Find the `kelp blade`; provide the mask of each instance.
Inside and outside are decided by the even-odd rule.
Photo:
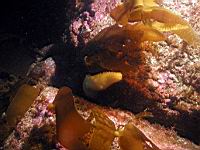
[[[89,147],[90,150],[111,150],[111,144],[112,144],[115,137],[114,133],[116,129],[114,124],[104,113],[97,109],[94,109],[92,112],[93,117],[94,115],[95,121],[94,125],[95,127],[92,136],[90,140]]]
[[[130,15],[130,10],[129,12],[128,6],[127,8],[124,4],[120,4],[122,5],[119,5],[111,11],[110,16],[119,24],[124,25],[128,23],[128,19]]]
[[[148,26],[143,24],[144,23],[138,23],[134,25],[129,25],[129,24],[124,27],[125,28],[128,30],[131,35],[130,37],[134,37],[136,39],[133,39],[134,41],[139,40],[140,42],[149,41],[155,41],[153,42],[161,41],[165,40],[165,36],[159,31]],[[140,34],[142,35],[136,37],[135,35],[136,31],[138,33],[142,32],[144,34]]]
[[[57,138],[60,143],[67,148],[69,148],[71,150],[86,150],[87,148],[82,142],[80,139],[87,133],[90,131],[91,127],[90,123],[89,123],[80,116],[76,109],[74,104],[74,100],[71,89],[67,87],[63,87],[58,91],[58,95],[57,93],[54,103],[55,104],[56,116],[56,122]]]
[[[149,7],[158,6],[159,2],[160,3],[162,2],[159,0],[143,0],[143,3],[145,7]]]
[[[144,9],[143,11],[143,15],[145,20],[150,19],[154,19],[152,20],[157,21],[163,23],[168,23],[175,24],[188,25],[188,22],[181,17],[182,16],[177,15],[169,10],[161,7],[155,7],[157,6],[153,7],[147,8],[147,10]]]
[[[178,36],[184,40],[189,44],[193,45],[196,49],[199,45],[200,47],[200,36],[194,31],[190,25],[173,24],[168,24],[157,22],[153,22],[149,25],[153,28],[163,32],[165,31],[169,31],[174,33],[178,35]]]
[[[25,84],[24,83],[18,90],[16,94],[12,100],[11,103],[8,108],[6,112],[8,125],[12,127],[14,127],[18,120],[19,119],[22,117],[32,104],[38,95],[39,95],[40,91],[39,89],[29,85]]]
[[[148,139],[136,126],[130,123],[126,124],[123,131],[121,136],[119,138],[119,143],[121,150],[160,150],[157,146]],[[147,142],[151,144],[150,145],[148,144],[147,143]]]

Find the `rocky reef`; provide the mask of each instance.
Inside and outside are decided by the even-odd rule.
[[[64,149],[68,148],[77,149],[73,147],[74,143],[65,140],[70,138],[75,139],[80,137],[79,133],[84,131],[81,125],[76,127],[77,123],[84,124],[87,119],[89,126],[93,126],[94,132],[90,133],[90,140],[89,145],[90,149],[97,149],[97,143],[100,133],[109,140],[108,149],[120,149],[127,150],[131,147],[123,143],[130,142],[135,142],[138,147],[146,144],[147,149],[176,150],[199,150],[200,131],[200,47],[190,42],[192,35],[200,37],[200,1],[159,1],[158,7],[169,10],[184,20],[184,29],[188,27],[193,29],[194,34],[189,34],[189,41],[184,33],[172,32],[160,32],[135,24],[134,16],[131,20],[135,27],[125,26],[123,20],[117,19],[111,15],[112,10],[123,3],[119,0],[87,0],[73,0],[56,2],[52,0],[42,2],[18,3],[8,14],[14,21],[10,23],[18,22],[21,26],[7,25],[11,21],[4,18],[0,36],[0,46],[2,59],[0,59],[0,124],[0,149],[32,149],[36,150],[45,149]],[[59,96],[59,91],[62,86],[67,86],[70,90],[70,96],[65,92],[68,102],[70,98],[74,103],[63,104],[56,104],[59,98],[54,101],[55,97]],[[102,72],[120,72],[120,80],[109,76],[109,84],[113,80],[112,84],[106,85],[107,77],[101,78]],[[85,79],[89,84],[90,94],[84,93],[83,84]],[[57,132],[65,129],[75,134],[73,136],[63,135]],[[36,94],[22,95],[27,91],[35,93],[33,89],[37,89]],[[28,84],[31,88],[26,88],[19,94],[20,89]],[[96,124],[89,119],[92,113],[94,116],[92,120],[96,120]],[[123,27],[115,25],[122,20]],[[9,119],[14,121],[14,125],[9,125]],[[23,102],[27,99],[28,104],[22,106]],[[72,112],[74,120],[69,120],[71,113]],[[87,138],[84,136],[84,141],[88,147]],[[13,15],[16,11],[19,18]],[[136,8],[131,6],[131,12]],[[146,22],[140,18],[142,24]],[[131,132],[139,134],[133,136]],[[66,105],[66,110],[61,107]],[[147,115],[139,115],[146,112]],[[65,114],[67,119],[63,121]],[[62,137],[66,138],[63,143]],[[64,126],[75,126],[70,128]]]

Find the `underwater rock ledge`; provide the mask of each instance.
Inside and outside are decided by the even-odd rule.
[[[148,67],[142,65],[138,67],[134,75],[131,74],[125,75],[123,82],[108,89],[99,94],[98,99],[92,99],[93,102],[103,104],[107,106],[111,106],[118,109],[101,107],[80,98],[75,96],[77,108],[82,116],[87,117],[92,107],[97,107],[104,111],[108,116],[117,126],[124,125],[134,115],[131,113],[138,113],[144,111],[147,107],[147,111],[153,112],[154,117],[141,121],[133,120],[137,127],[143,131],[145,135],[152,139],[159,148],[165,150],[172,149],[176,150],[191,149],[195,150],[200,149],[199,145],[200,137],[200,53],[200,49],[195,49],[188,45],[176,35],[171,34],[166,41],[150,44],[147,43],[145,50],[141,53],[145,58],[145,62]],[[52,110],[51,105],[57,92],[57,88],[45,85],[44,89],[23,117],[12,131],[7,137],[3,146],[0,143],[0,148],[9,149],[64,149],[57,141],[55,137],[55,114]],[[89,3],[85,1],[77,1],[70,7],[69,11],[71,16],[75,16],[74,20],[70,20],[70,37],[68,37],[74,45],[74,47],[82,48],[104,28],[111,25],[115,22],[110,18],[109,13],[120,1],[118,0],[96,0]],[[85,54],[96,53],[90,49],[71,49],[76,51],[78,54],[69,58],[70,54],[62,60],[60,59],[62,54],[58,54],[53,58],[58,58],[59,63],[54,64],[54,60],[49,57],[44,61],[44,65],[39,63],[32,72],[35,78],[39,78],[47,79],[47,82],[51,83],[50,78],[55,77],[54,70],[55,65],[64,65],[67,69],[62,72],[62,77],[68,81],[62,80],[59,85],[67,85],[71,87],[80,87],[77,93],[83,95],[81,88],[83,78],[88,73],[97,73],[91,69],[86,70],[82,70],[83,64],[76,68],[80,64],[75,64],[78,60],[82,60]],[[183,2],[179,1],[175,3],[174,2],[168,3],[164,0],[162,6],[179,13],[184,19],[188,20],[199,36],[200,34],[200,2],[191,3],[193,1]],[[6,135],[6,130],[0,129],[1,134]],[[113,144],[113,150],[117,150],[117,145]],[[156,55],[152,53],[152,49],[156,50]],[[78,86],[74,85],[74,78]],[[37,76],[37,68],[40,72]],[[71,1],[65,3],[71,4]],[[69,33],[63,33],[68,36]],[[102,71],[106,68],[100,69]],[[88,68],[84,66],[84,69]]]

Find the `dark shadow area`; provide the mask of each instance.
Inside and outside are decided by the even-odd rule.
[[[75,93],[80,92],[82,88],[82,84],[81,84],[84,78],[86,73],[86,69],[83,63],[82,59],[83,59],[80,54],[80,50],[78,49],[66,47],[65,43],[61,42],[53,46],[50,51],[46,56],[44,59],[50,57],[55,61],[56,67],[55,74],[52,79],[52,85],[58,87],[67,86],[71,88],[72,88]]]
[[[159,124],[167,128],[172,129],[177,132],[178,135],[182,137],[186,138],[192,141],[198,145],[200,144],[200,134],[199,136],[200,130],[200,112],[196,110],[195,110],[191,112],[183,111],[179,111],[175,112],[178,114],[171,114],[165,110],[163,109],[152,109],[151,112],[152,112],[154,117],[147,119],[152,123],[154,123]]]
[[[27,1],[23,0],[21,1],[17,0],[17,1],[8,0],[0,3],[0,18],[1,22],[0,27],[0,49],[1,53],[0,58],[0,68],[6,71],[19,75],[25,76],[30,66],[36,59],[37,53],[41,54],[40,49],[43,47],[52,43],[58,43],[62,41],[63,36],[64,32],[69,33],[69,22],[73,14],[70,16],[66,11],[69,6],[69,8],[76,7],[72,0],[69,4],[67,0],[56,1],[58,0],[42,0],[44,1],[37,0],[33,0]],[[66,49],[70,44],[65,43],[66,48],[65,49],[67,53]],[[68,42],[70,40],[64,39]]]
[[[1,16],[0,33],[0,48],[1,52],[0,61],[0,68],[10,73],[13,73],[18,75],[25,76],[32,63],[35,62],[38,55],[44,60],[49,57],[52,57],[56,64],[56,72],[54,77],[52,81],[52,84],[58,87],[65,85],[78,89],[81,85],[78,85],[84,76],[84,71],[85,69],[81,62],[82,56],[80,59],[80,49],[76,49],[71,42],[70,31],[69,27],[72,20],[78,16],[82,12],[86,10],[92,14],[90,6],[93,0],[87,1],[80,1],[70,0],[72,1],[63,0],[59,1],[55,0],[32,0],[28,1],[22,0],[23,1],[16,0],[18,1],[7,0],[9,1],[1,2],[0,11]],[[47,47],[52,44],[54,46],[44,49],[42,48]]]
[[[31,45],[33,45],[38,48],[43,47],[43,46],[56,41],[60,39],[61,36],[65,29],[65,24],[67,20],[66,16],[66,12],[65,10],[67,6],[67,1],[65,0],[58,1],[56,0],[42,0],[44,1],[36,0],[32,0],[28,1],[24,0],[9,0],[7,1],[1,2],[1,10],[0,8],[1,19],[0,32],[1,34],[5,33],[13,35],[17,35],[19,37],[23,39]]]
[[[28,139],[26,139],[26,140],[22,147],[23,150],[36,149],[46,150],[49,149],[56,149],[56,145],[55,132],[54,134],[55,130],[55,127],[50,125],[45,125],[41,127],[40,128],[35,126],[31,131],[31,133],[29,135]]]
[[[73,77],[73,79],[77,77],[72,70],[76,70],[77,75],[81,66],[77,62],[77,58],[79,54],[78,50],[74,48],[70,38],[69,26],[71,21],[74,17],[78,16],[80,12],[76,10],[76,1],[74,0],[70,1],[64,0],[59,1],[55,0],[44,0],[16,1],[9,0],[7,1],[1,2],[0,9],[1,20],[0,29],[0,49],[1,53],[0,58],[0,69],[5,71],[16,75],[25,76],[29,69],[31,64],[36,61],[37,56],[44,59],[51,57],[53,58],[56,64],[56,73],[55,77],[52,81],[54,85],[59,87],[63,85],[70,84],[72,80],[65,79],[68,75]],[[82,12],[86,9],[91,9],[86,7],[86,4],[84,4]],[[48,46],[53,44],[52,48]],[[77,66],[78,70],[73,68]],[[87,0],[87,4],[92,2],[88,1]],[[75,87],[72,84],[71,87]],[[45,50],[44,47],[47,47]]]

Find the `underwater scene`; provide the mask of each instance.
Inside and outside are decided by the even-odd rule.
[[[200,0],[58,0],[29,0],[13,1],[9,0],[0,5],[1,18],[0,33],[0,150],[200,150]]]

